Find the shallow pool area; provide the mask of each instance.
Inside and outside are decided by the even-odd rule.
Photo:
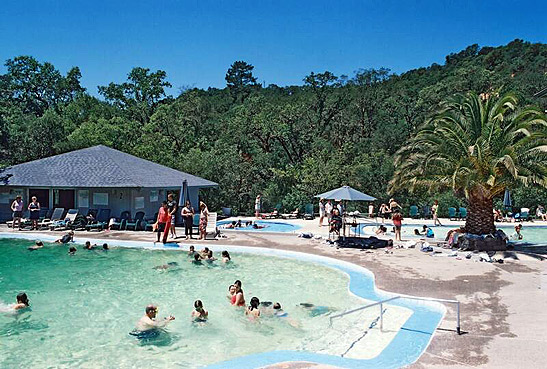
[[[337,320],[330,326],[328,316],[390,296],[375,289],[372,275],[359,267],[350,265],[344,267],[335,260],[307,255],[298,260],[296,253],[254,248],[250,253],[232,252],[234,263],[230,265],[192,265],[185,253],[177,250],[112,248],[109,252],[83,250],[79,244],[77,254],[69,257],[66,246],[48,245],[43,249],[31,252],[25,248],[33,242],[25,240],[2,240],[0,244],[4,257],[0,261],[0,298],[3,307],[12,302],[16,294],[23,290],[29,294],[32,310],[20,314],[0,313],[0,366],[9,367],[16,364],[23,354],[30,367],[107,367],[113,363],[118,367],[162,367],[168,366],[197,367],[221,362],[210,367],[250,368],[286,360],[310,360],[348,367],[360,367],[365,362],[386,368],[397,367],[415,361],[425,348],[444,313],[443,307],[401,300],[386,306],[384,331],[380,332],[377,325],[379,309],[371,309]],[[258,323],[248,320],[241,310],[230,306],[226,297],[227,287],[236,279],[242,280],[247,302],[254,295],[265,301],[280,301],[291,320],[264,316]],[[128,334],[142,315],[144,307],[151,302],[159,305],[159,316],[175,315],[176,319],[159,338],[141,342]],[[211,319],[204,325],[193,324],[190,320],[193,300],[202,299]],[[330,308],[321,314],[315,314],[299,306],[302,301]],[[171,262],[178,262],[175,267],[167,269],[153,269]],[[196,355],[196,350],[205,351],[207,355]],[[144,243],[133,247],[151,247]],[[129,247],[128,241],[119,242]],[[236,247],[230,251],[242,251]]]
[[[256,228],[251,225],[246,225],[244,220],[241,221],[242,225],[241,227],[229,228],[234,222],[237,223],[237,220],[225,220],[217,222],[219,227],[224,231],[234,231],[257,232],[280,232],[284,233],[289,232],[294,232],[302,228],[298,225],[290,223],[278,221],[260,220],[253,220],[251,221],[259,226]]]

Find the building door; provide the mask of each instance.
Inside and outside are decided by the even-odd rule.
[[[75,207],[75,190],[55,190],[54,193],[54,207],[60,207],[65,209],[66,210],[71,209]]]
[[[45,209],[49,208],[49,189],[29,189],[29,203],[34,195],[35,196],[36,196],[41,208]]]

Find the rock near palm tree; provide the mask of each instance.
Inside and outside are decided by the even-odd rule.
[[[469,206],[465,227],[465,232],[477,235],[494,233],[495,229],[493,214],[493,198],[502,193],[507,188],[535,185],[547,187],[547,122],[545,114],[539,109],[534,107],[518,107],[518,97],[511,93],[502,96],[480,97],[472,92],[465,95],[458,95],[443,104],[442,109],[427,120],[405,146],[398,151],[395,157],[396,170],[390,184],[390,191],[405,189],[412,190],[416,187],[427,187],[431,192],[444,188],[451,188],[457,193],[463,193],[468,200]]]

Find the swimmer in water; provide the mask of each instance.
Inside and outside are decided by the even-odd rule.
[[[260,303],[259,299],[256,297],[252,297],[250,304],[246,309],[245,314],[253,318],[257,318],[260,317],[260,311],[259,307]]]
[[[105,251],[109,250],[109,247],[107,243],[104,243],[102,246],[103,251]]]
[[[225,250],[226,251],[222,251],[221,255],[222,257],[222,261],[223,263],[227,263],[231,261],[231,258],[229,252]]]
[[[234,283],[235,291],[234,295],[231,298],[231,304],[235,306],[241,307],[245,306],[245,302],[244,295],[243,291],[241,287],[241,281],[237,280]]]
[[[201,300],[196,300],[194,303],[194,309],[191,314],[192,317],[195,322],[205,322],[208,318],[208,311],[203,308],[203,305]]]
[[[267,226],[259,225],[258,223],[255,222],[252,224],[252,228],[255,229],[262,229],[266,227]]]
[[[158,321],[156,318],[158,310],[158,307],[154,305],[148,305],[145,310],[145,313],[137,323],[135,331],[140,332],[145,332],[147,331],[165,327],[168,323],[175,319],[175,316],[170,316]]]
[[[188,257],[192,257],[193,258],[196,252],[195,253],[195,248],[192,244],[189,248],[188,255],[187,253]]]
[[[71,255],[75,255],[76,251],[77,251],[76,247],[72,246],[69,249],[68,254]]]
[[[214,256],[212,250],[209,250],[206,260],[210,262],[217,260]]]
[[[153,269],[158,270],[164,270],[174,268],[179,265],[178,264],[177,262],[169,262],[166,264],[162,265],[153,267]]]
[[[194,259],[191,262],[196,265],[202,265],[202,261],[201,261],[202,259],[199,253],[195,253],[194,255]]]
[[[329,313],[334,311],[336,310],[326,306],[317,306],[313,304],[309,303],[301,303],[300,306],[308,311],[311,317],[313,317]]]
[[[92,246],[90,241],[86,241],[84,247],[85,250],[93,250],[96,246],[95,244],[93,245]]]
[[[37,240],[34,245],[28,248],[28,250],[33,251],[44,247],[44,245],[42,241],[38,240]]]
[[[16,297],[17,304],[12,305],[13,310],[18,310],[25,309],[31,306],[29,304],[28,296],[23,292],[24,293],[19,293]]]
[[[236,286],[232,284],[232,285],[229,286],[228,291],[227,297],[230,301],[232,298],[235,294],[236,290]]]
[[[300,328],[301,326],[300,322],[289,317],[288,318],[288,313],[283,310],[280,303],[278,302],[277,302],[273,304],[273,314],[275,317],[282,318],[289,324],[295,328]]]
[[[207,259],[208,255],[209,255],[209,251],[208,247],[204,247],[204,249],[199,253],[202,260],[203,258],[203,260]]]
[[[65,244],[72,241],[73,243],[74,239],[74,231],[70,231],[61,238],[56,240],[55,243],[60,243]]]

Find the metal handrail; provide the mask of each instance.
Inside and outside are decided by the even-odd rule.
[[[397,295],[397,296],[383,300],[351,310],[329,317],[329,323],[332,327],[332,320],[355,312],[367,309],[374,306],[380,305],[380,331],[384,330],[383,329],[383,304],[394,300],[401,299],[410,299],[424,301],[431,301],[445,303],[451,303],[456,304],[457,308],[457,320],[456,333],[461,336],[460,319],[460,302],[457,300],[442,299],[434,298],[418,297]]]

